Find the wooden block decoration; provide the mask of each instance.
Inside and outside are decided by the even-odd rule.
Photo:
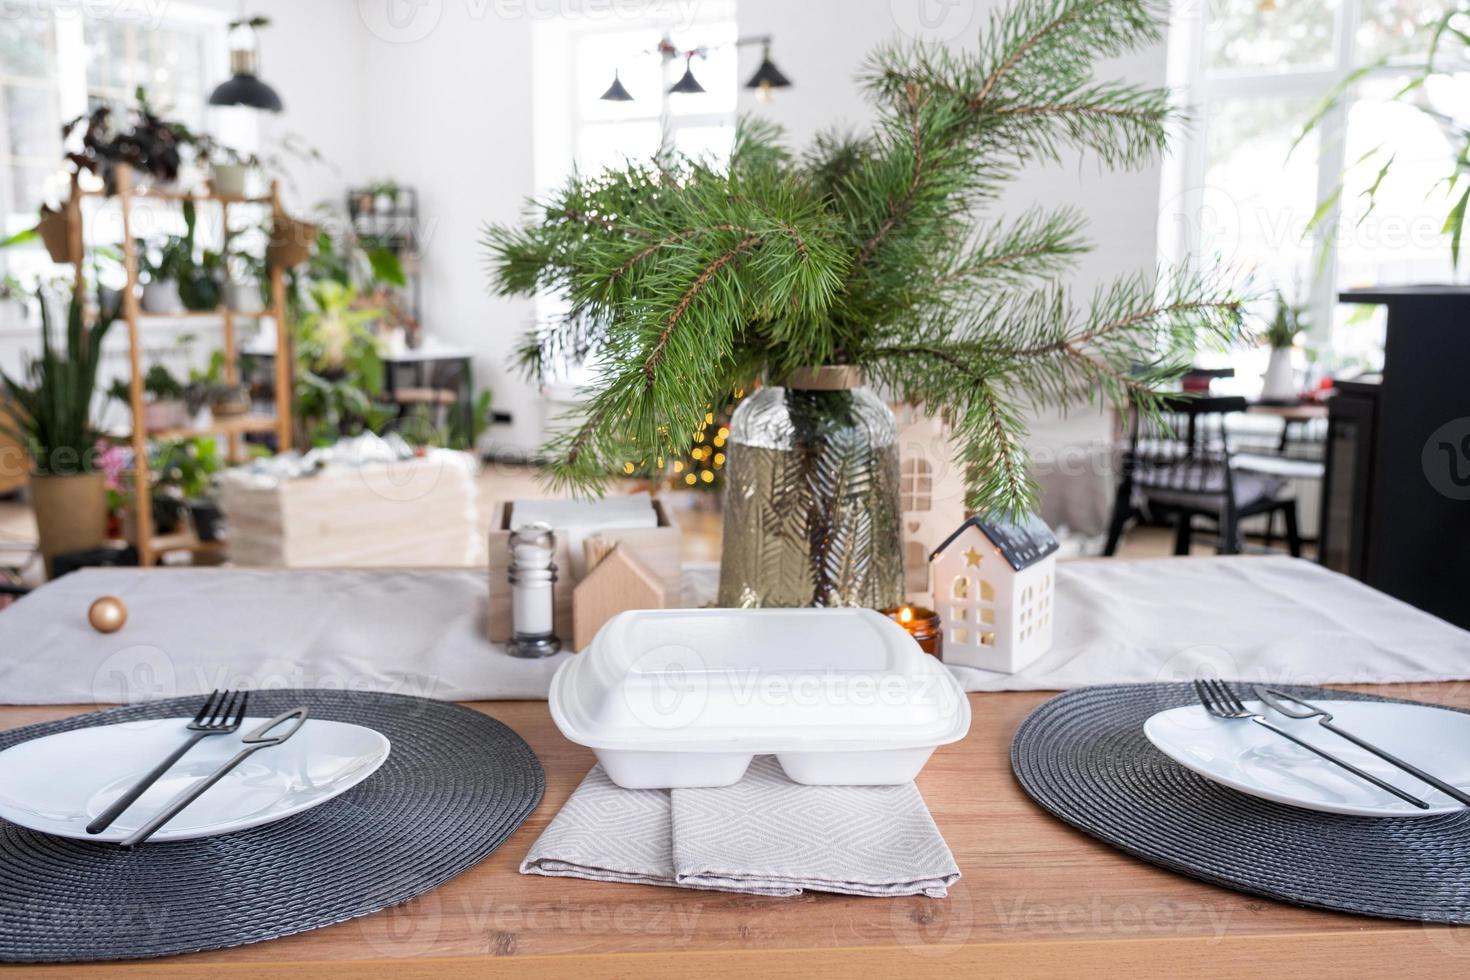
[[[574,629],[572,650],[579,652],[586,649],[599,629],[613,616],[626,610],[669,608],[671,597],[664,583],[657,573],[637,557],[626,544],[609,543],[593,538],[586,543],[590,570],[573,590],[573,609]],[[602,552],[601,560],[592,565],[595,552]]]
[[[652,502],[658,526],[645,528],[610,528],[597,531],[595,535],[612,544],[626,544],[639,561],[656,574],[673,603],[677,602],[681,581],[681,531],[659,500]],[[488,569],[489,607],[486,619],[488,640],[498,643],[506,642],[512,633],[510,587],[508,580],[510,523],[512,502],[504,501],[495,504],[488,542]],[[577,583],[572,571],[569,546],[570,536],[564,528],[553,528],[557,538],[555,559],[558,578],[554,586],[554,628],[559,638],[569,644],[574,635],[573,591]]]

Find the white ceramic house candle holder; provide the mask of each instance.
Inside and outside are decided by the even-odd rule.
[[[1035,516],[1017,524],[974,517],[961,524],[930,556],[931,586],[943,629],[942,660],[985,670],[1013,673],[1024,668],[1050,649],[1052,643],[1055,556],[1059,544],[1049,528]]]

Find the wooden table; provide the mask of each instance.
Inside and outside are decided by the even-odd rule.
[[[1338,978],[1389,974],[1463,976],[1470,970],[1470,931],[1300,909],[1214,887],[1138,862],[1046,815],[1023,794],[1009,772],[1010,737],[1023,719],[1048,693],[971,694],[975,722],[966,740],[938,750],[917,782],[964,875],[947,899],[875,899],[813,894],[784,899],[518,875],[518,862],[591,765],[591,753],[562,739],[542,702],[486,702],[473,705],[520,731],[546,765],[548,790],[540,807],[505,845],[477,868],[403,906],[325,929],[228,950],[119,964],[9,968],[5,975],[281,977],[402,977],[438,980],[485,975],[695,977],[721,973],[768,977],[1087,975],[1096,972],[1198,977],[1255,976],[1267,971]],[[1470,686],[1456,683],[1354,688],[1470,707]],[[0,729],[64,717],[82,709],[53,707],[0,707]]]

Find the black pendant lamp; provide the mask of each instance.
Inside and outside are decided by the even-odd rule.
[[[746,88],[756,90],[758,98],[762,101],[769,101],[773,96],[773,89],[791,87],[791,82],[774,64],[770,57],[770,41],[765,41],[763,48],[763,55],[761,63],[756,72],[746,84]]]
[[[698,94],[706,92],[704,88],[692,74],[692,54],[686,57],[686,70],[682,77],[669,89],[669,94]]]
[[[208,103],[215,106],[242,106],[279,113],[283,108],[283,102],[277,93],[257,76],[258,53],[256,28],[265,26],[268,22],[263,16],[232,22],[230,32],[230,62],[231,78],[218,85],[210,95]]]
[[[607,90],[600,98],[606,101],[622,102],[633,101],[633,97],[622,84],[617,71],[615,71],[615,77],[613,82]]]

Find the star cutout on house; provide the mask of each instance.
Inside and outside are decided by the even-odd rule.
[[[981,554],[971,546],[964,554],[966,561],[968,567],[979,567],[982,558]]]

